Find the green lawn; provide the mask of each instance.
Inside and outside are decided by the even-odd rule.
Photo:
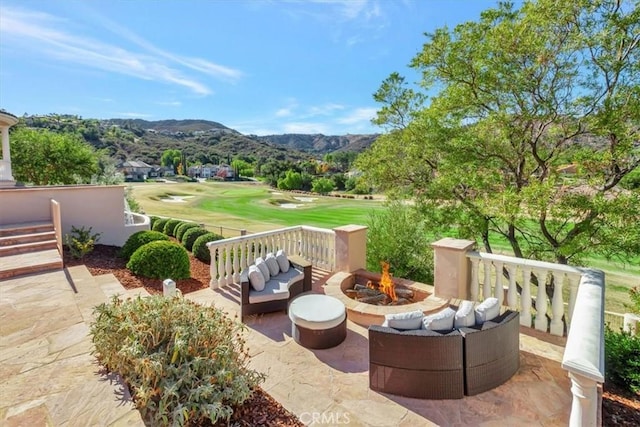
[[[349,224],[367,224],[370,212],[377,209],[382,209],[382,202],[369,200],[314,196],[276,191],[264,185],[255,183],[180,183],[176,184],[147,183],[133,185],[133,195],[145,211],[150,214],[190,220],[205,224],[213,229],[220,226],[257,232],[298,225],[306,225],[327,228],[332,228]],[[640,286],[640,256],[630,264],[626,264],[593,257],[585,260],[585,266],[603,270],[606,274],[606,310],[616,312],[627,312],[624,304],[629,302],[628,289],[634,286]],[[492,241],[494,251],[510,254],[510,249],[506,242]],[[184,203],[169,203],[161,200],[171,196],[188,196]],[[297,201],[295,197],[311,197],[315,199],[311,202]],[[282,207],[287,204],[297,204],[295,209]]]

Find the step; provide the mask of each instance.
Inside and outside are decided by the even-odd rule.
[[[0,280],[30,274],[52,270],[62,269],[63,263],[61,256],[56,249],[45,250],[6,256],[0,257]]]
[[[0,247],[27,243],[31,243],[43,241],[48,240],[56,240],[55,231],[44,231],[40,232],[24,234],[4,236],[0,237]]]
[[[50,221],[39,221],[37,222],[30,222],[10,224],[0,225],[0,237],[43,232],[48,231],[53,231],[54,229],[53,223]]]
[[[108,299],[102,291],[100,285],[96,279],[97,275],[93,277],[85,265],[79,265],[65,268],[75,292],[75,296],[79,310],[85,322],[90,324],[94,319],[94,308],[100,304],[107,302]]]
[[[54,240],[39,241],[35,242],[10,245],[4,246],[0,246],[0,257],[2,257],[26,253],[31,252],[41,251],[53,249],[57,249],[57,242],[54,238]]]

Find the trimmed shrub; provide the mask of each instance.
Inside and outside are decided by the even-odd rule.
[[[128,260],[137,249],[144,245],[153,241],[163,240],[164,241],[168,241],[169,237],[162,233],[157,231],[147,230],[143,230],[137,232],[133,234],[129,237],[124,245],[119,252],[119,256]]]
[[[190,228],[183,234],[181,242],[187,250],[192,251],[193,244],[197,238],[209,232],[206,229],[198,227],[199,228]]]
[[[150,297],[119,301],[116,295],[109,303],[101,304],[95,308],[96,317],[90,328],[96,359],[111,372],[118,372],[130,387],[133,398],[147,425],[163,426],[178,425],[210,425],[230,420],[234,406],[239,406],[251,396],[254,388],[264,381],[264,375],[248,368],[248,352],[243,339],[243,326],[231,320],[218,308],[199,305],[180,297],[168,298],[156,294]]]
[[[152,230],[153,226],[158,219],[160,219],[159,217],[155,216],[151,216],[149,217],[150,219],[150,227]]]
[[[175,280],[189,278],[190,276],[190,263],[189,256],[186,250],[177,243],[169,241],[156,241],[146,244],[137,249],[130,257],[127,267],[135,274],[143,277],[165,279],[170,278]]]
[[[605,370],[607,380],[612,382],[636,394],[640,393],[640,335],[633,335],[623,331],[615,332],[607,326],[605,329]]]
[[[151,229],[154,231],[157,231],[162,233],[164,232],[164,228],[166,224],[169,220],[169,218],[158,218],[154,223]]]
[[[192,248],[192,252],[195,257],[201,261],[205,263],[209,264],[211,260],[210,251],[206,244],[206,243],[214,241],[223,239],[225,237],[215,233],[209,232],[198,237],[194,242]]]
[[[179,241],[181,242],[184,234],[188,229],[193,228],[197,228],[200,226],[196,223],[192,222],[183,222],[183,223],[177,226],[175,230],[175,238]]]
[[[174,237],[175,237],[175,230],[178,225],[182,223],[182,221],[177,219],[171,219],[166,222],[166,223],[163,230],[163,233],[169,236]]]

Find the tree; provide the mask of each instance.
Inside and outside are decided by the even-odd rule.
[[[175,174],[179,174],[178,167],[180,165],[182,158],[182,154],[180,150],[174,149],[169,149],[164,151],[161,157],[161,166],[172,167]]]
[[[313,192],[321,194],[327,194],[334,189],[334,183],[331,179],[325,178],[319,178],[313,181],[312,190]]]
[[[13,131],[10,137],[13,175],[17,181],[39,185],[54,185],[84,183],[90,183],[92,175],[98,173],[98,154],[81,137],[75,134],[57,133],[45,130],[20,127]]]
[[[488,252],[492,252],[490,236],[497,235],[507,240],[517,257],[579,263],[581,257],[595,253],[624,258],[640,253],[640,192],[620,190],[619,182],[640,165],[640,9],[633,2],[612,0],[544,1],[525,2],[518,11],[508,2],[482,13],[479,22],[467,22],[451,30],[443,27],[428,35],[422,50],[410,65],[423,76],[416,91],[396,72],[384,81],[374,98],[383,104],[374,121],[388,129],[357,162],[371,182],[394,197],[413,198],[434,232],[455,230],[459,236],[480,240]],[[561,172],[567,164],[575,166],[576,172],[568,177]]]
[[[284,178],[279,179],[277,183],[277,188],[285,190],[300,190],[302,187],[302,175],[298,172],[292,170],[288,170],[285,174]]]

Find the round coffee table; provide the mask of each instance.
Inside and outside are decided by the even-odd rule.
[[[336,298],[321,294],[306,294],[296,298],[290,303],[288,311],[289,317],[292,323],[292,336],[294,340],[306,348],[315,349],[324,349],[336,346],[346,338],[346,312],[344,304]]]

